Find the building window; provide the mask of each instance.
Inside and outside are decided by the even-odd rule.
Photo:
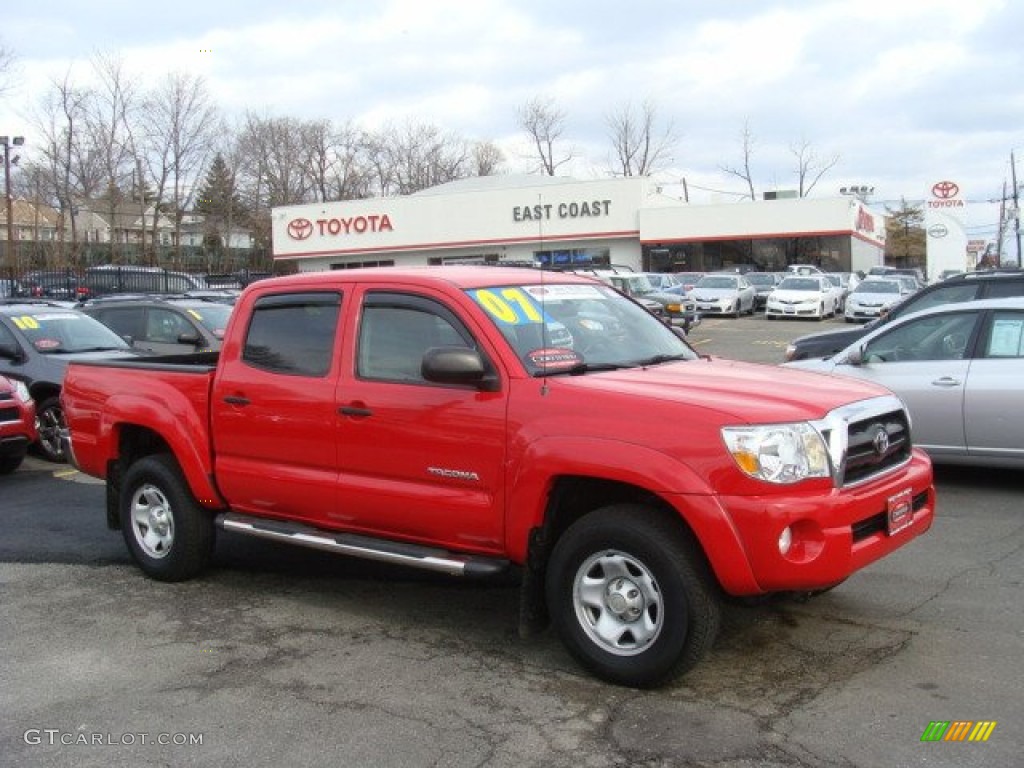
[[[379,260],[377,261],[350,262],[330,264],[332,270],[361,268],[368,267],[394,267],[396,263],[392,260]]]
[[[541,267],[571,267],[576,266],[583,267],[606,266],[610,265],[610,250],[605,248],[596,249],[573,249],[534,251],[534,258]]]

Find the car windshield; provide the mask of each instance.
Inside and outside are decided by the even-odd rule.
[[[203,305],[188,307],[186,311],[196,320],[209,330],[216,338],[222,339],[229,319],[233,309],[232,305],[217,303],[204,303]]]
[[[697,283],[697,288],[708,289],[735,289],[737,284],[736,278],[721,276],[706,276]]]
[[[778,287],[779,290],[786,290],[810,292],[816,292],[821,290],[820,283],[817,279],[803,278],[795,277],[797,278],[785,278]]]
[[[854,293],[864,294],[865,293],[877,293],[875,294],[889,293],[898,294],[900,291],[900,286],[898,282],[893,280],[869,280],[861,283],[854,289]]]
[[[645,309],[608,286],[565,284],[526,284],[468,290],[468,295],[479,304],[515,351],[528,372],[535,376],[584,373],[590,371],[651,365],[672,360],[696,360],[697,354],[682,339]]]
[[[126,349],[130,346],[115,333],[97,320],[80,312],[71,309],[64,311],[26,312],[12,316],[12,321],[38,352],[46,354],[57,354],[116,349]]]

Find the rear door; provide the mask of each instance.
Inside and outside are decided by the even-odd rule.
[[[341,422],[338,431],[339,494],[335,515],[339,524],[386,537],[407,538],[453,548],[489,552],[502,551],[506,402],[506,390],[483,392],[473,386],[439,385],[424,380],[420,370],[423,354],[433,346],[467,346],[479,349],[490,359],[478,333],[464,322],[446,298],[427,289],[398,291],[386,286],[363,285],[357,297],[358,319],[336,395]]]
[[[978,356],[971,363],[965,397],[965,422],[969,452],[973,455],[1024,460],[1024,312],[1013,310],[999,310],[992,313],[979,347]]]
[[[247,327],[224,346],[211,400],[211,414],[217,484],[234,509],[264,515],[304,519],[318,525],[334,519],[337,473],[335,388],[338,372],[339,323],[343,296],[339,290],[292,291],[264,294],[254,301]]]

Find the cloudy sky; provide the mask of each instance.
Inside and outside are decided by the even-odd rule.
[[[0,44],[16,55],[12,87],[0,98],[0,133],[23,133],[31,145],[31,105],[70,71],[73,81],[88,85],[94,55],[115,55],[134,78],[150,83],[175,70],[201,74],[225,113],[328,119],[379,128],[389,123],[432,123],[466,138],[495,141],[507,151],[510,171],[526,170],[524,137],[517,128],[516,110],[533,97],[551,99],[565,114],[565,144],[576,152],[571,174],[585,179],[605,174],[610,156],[607,115],[628,105],[654,104],[663,128],[671,124],[678,138],[670,163],[659,174],[668,192],[680,194],[683,177],[694,202],[736,200],[744,185],[720,169],[742,165],[741,134],[746,124],[753,139],[752,166],[758,191],[795,187],[793,146],[807,144],[821,157],[840,157],[813,193],[834,196],[843,185],[864,184],[876,189],[870,201],[878,206],[923,200],[934,181],[958,181],[970,202],[969,237],[994,238],[1004,182],[1009,184],[1011,151],[1017,153],[1019,182],[1024,183],[1024,3],[1019,0],[586,0],[181,0],[169,3],[61,0],[8,3],[0,19]]]

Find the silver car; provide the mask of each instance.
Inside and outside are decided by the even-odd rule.
[[[879,278],[869,277],[858,284],[846,299],[844,313],[846,322],[865,322],[878,317],[905,297],[899,281],[889,278]]]
[[[1019,297],[948,304],[913,313],[878,328],[829,358],[795,361],[784,365],[836,375],[838,387],[843,376],[871,381],[889,388],[904,400],[911,416],[914,444],[926,449],[934,462],[1024,468],[1024,298]]]
[[[744,313],[753,314],[755,307],[756,290],[743,275],[733,274],[708,274],[698,281],[691,294],[696,304],[696,311],[701,314],[714,314],[739,316]]]

